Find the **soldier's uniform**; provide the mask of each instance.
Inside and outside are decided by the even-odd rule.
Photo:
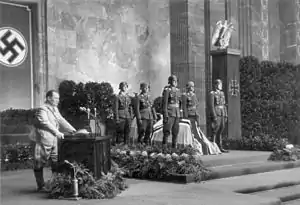
[[[201,126],[200,125],[200,117],[199,112],[197,108],[199,103],[195,93],[189,89],[192,87],[194,87],[194,84],[191,80],[187,85],[187,92],[182,95],[182,102],[183,118],[188,119],[190,119],[192,132],[195,138],[201,143],[202,147],[202,151],[204,155],[210,154],[209,153],[209,149],[205,142],[203,140],[199,132],[197,127]]]
[[[120,143],[123,138],[124,143],[128,143],[129,137],[131,125],[133,115],[132,108],[132,104],[131,97],[127,94],[123,94],[119,93],[115,98],[115,116],[116,126],[117,138],[115,142]]]
[[[136,100],[136,107],[135,105],[137,123],[138,127],[138,141],[139,143],[143,142],[147,144],[151,143],[150,142],[150,136],[153,130],[153,123],[156,119],[156,112],[154,108],[153,109],[153,104],[148,94],[144,94],[140,93],[142,94],[137,95]],[[143,85],[146,86],[148,85]]]
[[[193,118],[192,119],[197,122],[198,125],[200,125],[200,118],[199,113],[197,108],[199,103],[198,102],[197,98],[194,92],[187,92],[182,95],[182,101],[183,117],[187,119]]]
[[[225,128],[225,124],[227,119],[227,111],[225,97],[224,92],[219,90],[215,90],[217,91],[211,91],[210,94],[210,112],[212,120],[212,127],[213,141],[216,142],[222,152],[223,149],[222,144],[222,135]]]
[[[172,147],[175,148],[177,143],[177,139],[179,131],[180,111],[180,100],[181,96],[180,91],[179,89],[170,85],[169,85],[164,88],[162,96],[162,100],[163,120],[163,141],[162,143],[164,147],[167,144],[167,140],[170,134],[171,132],[172,134]],[[169,83],[174,77],[177,81],[176,76],[170,76],[169,79]]]

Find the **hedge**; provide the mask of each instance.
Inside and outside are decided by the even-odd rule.
[[[114,93],[111,84],[107,82],[103,82],[99,83],[95,82],[79,83],[77,84],[73,81],[67,81],[67,80],[60,83],[59,87],[60,101],[59,107],[60,111],[65,118],[69,121],[77,128],[82,128],[82,124],[86,124],[87,114],[79,110],[80,107],[87,107],[91,108],[91,112],[94,113],[93,109],[96,108],[98,115],[102,122],[110,122],[113,117],[113,101]]]
[[[298,92],[300,76],[298,71],[300,67],[286,62],[281,62],[277,63],[269,61],[265,61],[259,62],[257,58],[250,56],[249,57],[245,57],[240,60],[240,73],[241,95],[242,130],[243,136],[270,135],[279,138],[284,138],[295,139],[298,133],[299,111],[299,100],[300,100]]]

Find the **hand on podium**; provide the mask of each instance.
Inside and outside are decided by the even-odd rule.
[[[74,136],[79,135],[84,135],[91,134],[85,129],[80,129],[78,130],[74,133],[73,134]]]

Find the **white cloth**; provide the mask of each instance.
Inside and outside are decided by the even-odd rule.
[[[177,144],[182,146],[186,146],[190,145],[194,148],[198,150],[200,154],[203,154],[202,148],[202,144],[195,138],[192,132],[190,121],[190,120],[185,119],[181,119],[179,125],[179,132],[177,140]],[[163,135],[163,120],[161,119],[155,123],[153,127],[153,132],[151,136],[151,143],[154,144],[160,144],[162,143]],[[204,134],[200,129],[197,129],[198,133],[201,137],[202,143],[204,143],[206,147],[208,147],[210,156],[211,155],[218,154],[222,153],[221,152],[216,144],[209,141]],[[136,118],[134,118],[131,125],[130,139],[130,143],[134,143],[137,142],[138,135]],[[170,143],[172,142],[172,136],[170,133],[170,135],[167,142]]]

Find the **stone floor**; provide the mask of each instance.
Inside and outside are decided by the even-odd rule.
[[[294,200],[284,203],[286,205],[292,205],[296,203],[296,199],[300,198],[300,167],[300,162],[289,163],[277,162],[268,162],[267,159],[270,153],[266,152],[258,152],[252,151],[248,152],[236,151],[231,151],[230,153],[216,156],[203,156],[203,162],[213,170],[218,175],[218,179],[207,181],[202,183],[182,184],[167,183],[128,179],[129,188],[114,199],[110,200],[82,200],[78,201],[52,200],[46,198],[46,195],[35,193],[35,184],[33,174],[31,170],[14,171],[1,173],[1,205],[14,205],[18,204],[27,205],[54,204],[58,205],[71,204],[82,205],[86,204],[121,205],[139,205],[142,203],[148,205],[183,205],[181,204],[214,205],[226,204],[235,205],[257,205],[261,204],[268,205],[277,205],[284,204],[280,201]],[[49,169],[46,174],[46,178],[51,176]]]
[[[236,193],[248,190],[254,190],[263,187],[271,189],[281,184],[290,184],[288,183],[300,184],[300,168],[285,170],[272,172],[213,180],[198,184],[179,184],[155,182],[151,182],[143,180],[128,180],[130,188],[122,193],[114,199],[110,200],[84,200],[76,201],[54,200],[46,199],[44,194],[38,194],[34,192],[35,186],[33,175],[31,170],[27,170],[12,172],[5,172],[1,173],[1,205],[15,205],[19,204],[26,205],[49,205],[54,203],[57,205],[72,204],[76,205],[81,204],[125,205],[138,205],[142,204],[173,205],[192,204],[203,205],[217,205],[224,204],[237,205],[280,204],[279,196],[270,194],[267,196],[261,196],[261,194],[246,194]],[[47,175],[49,178],[50,174],[48,171]]]

